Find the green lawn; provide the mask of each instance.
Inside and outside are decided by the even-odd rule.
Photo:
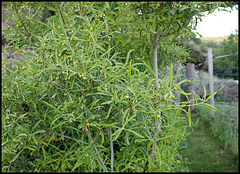
[[[190,134],[188,137],[187,142],[187,148],[183,149],[181,152],[182,157],[186,159],[187,158],[188,163],[185,165],[189,168],[190,172],[238,172],[238,163],[237,159],[233,157],[229,151],[224,150],[221,142],[212,136],[210,128],[210,126],[200,120],[200,121],[197,127],[196,126],[193,130],[190,128],[188,129]],[[193,120],[196,120],[196,116],[193,116]]]

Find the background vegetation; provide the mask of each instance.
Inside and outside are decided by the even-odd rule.
[[[204,70],[207,71],[208,69],[207,62],[207,47],[212,48],[213,52],[214,63],[213,65],[214,71],[214,75],[215,75],[221,78],[232,78],[237,79],[238,77],[238,65],[239,67],[238,58],[238,32],[236,29],[235,33],[232,34],[223,38],[220,37],[218,38],[209,39],[208,41],[204,38],[196,38],[195,34],[192,35],[188,41],[184,41],[183,43],[186,47],[187,48],[191,50],[191,57],[196,66],[196,69],[200,70]],[[226,57],[219,57],[224,55],[230,55]]]

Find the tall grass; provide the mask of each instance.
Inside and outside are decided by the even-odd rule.
[[[230,105],[229,103],[223,102],[215,102],[215,107],[219,110],[214,113],[214,118],[210,119],[210,111],[206,109],[198,107],[197,108],[198,114],[201,119],[205,122],[209,123],[212,131],[212,134],[219,139],[222,143],[225,150],[229,150],[232,154],[232,155],[238,159],[238,102],[234,102],[234,103]]]
[[[217,91],[217,95],[213,97],[215,101],[215,107],[219,110],[214,113],[214,118],[211,119],[210,114],[210,110],[200,107],[196,107],[197,114],[201,119],[203,121],[210,126],[213,135],[219,139],[222,143],[225,150],[229,150],[237,159],[238,157],[238,102],[233,102],[230,98],[238,94],[238,90],[232,88],[235,84],[232,79],[222,79],[214,76],[214,91]],[[198,94],[201,95],[204,86],[205,86],[208,94],[210,88],[208,87],[209,81],[209,76],[207,72],[195,70],[194,77],[196,79],[204,81],[202,82],[195,82],[195,89]],[[186,72],[183,70],[183,76],[186,77]]]

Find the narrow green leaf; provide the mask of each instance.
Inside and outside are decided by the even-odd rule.
[[[61,113],[57,108],[47,102],[43,101],[42,101],[44,104],[52,108],[56,111],[60,113]]]
[[[117,127],[113,125],[120,123],[118,122],[115,123],[110,124],[106,123],[92,123],[89,125],[95,126],[99,126],[112,127]]]
[[[119,97],[118,96],[115,92],[111,84],[110,87],[112,93],[115,97],[117,100],[118,101],[119,101]]]
[[[127,114],[130,109],[131,108],[129,108],[125,110],[123,114],[123,111],[122,109],[123,116],[122,117],[122,126],[123,124],[123,123]]]
[[[51,144],[47,144],[50,146],[56,149],[60,152],[62,152],[59,148],[50,143]],[[51,140],[53,138],[54,134],[53,134],[50,139]]]
[[[155,75],[154,70],[148,65],[143,61],[144,63],[147,67],[152,73],[154,75]]]
[[[101,105],[109,104],[112,103],[113,100],[111,100],[101,103]]]
[[[113,106],[114,105],[111,105],[107,114],[107,117],[104,119],[107,119],[109,117],[111,110]]]
[[[172,62],[170,65],[170,73],[169,78],[170,86],[172,86],[173,72]]]
[[[137,136],[141,138],[145,138],[143,136],[136,132],[130,129],[123,129],[130,132],[131,132]]]
[[[184,80],[176,84],[176,88],[179,88],[182,83],[188,82],[187,78],[186,80],[185,78]]]
[[[137,139],[136,138],[135,143],[137,142],[141,143],[140,142],[144,141],[148,141],[148,139]]]
[[[38,143],[35,137],[35,136],[32,135],[31,137],[36,145],[38,145]]]
[[[46,152],[43,146],[44,145],[41,146],[42,150],[44,159],[46,162]]]
[[[207,94],[206,91],[205,85],[203,86],[204,88],[204,93],[203,98],[205,99]]]
[[[103,51],[106,51],[104,48],[95,42],[94,43],[95,45]],[[93,39],[94,41],[94,37],[93,35]]]
[[[188,110],[188,114],[189,126],[191,126],[191,111],[189,106]]]
[[[69,121],[63,121],[65,122],[61,122],[53,127],[53,129],[54,129],[63,125],[67,123],[69,123]],[[51,125],[50,128],[52,125],[51,123]]]
[[[94,101],[89,105],[91,105],[89,110],[91,110],[93,107],[100,99],[98,99]],[[88,105],[88,107],[89,107],[89,106]]]
[[[129,67],[128,71],[131,84],[132,84],[132,80],[131,69],[131,62],[130,60]]]
[[[152,82],[152,81],[156,80],[152,78],[153,79],[148,80],[147,85],[147,86],[146,90],[150,92],[152,92],[152,90],[149,91],[149,87],[151,86]]]
[[[114,141],[118,138],[123,129],[121,128],[120,128],[112,134],[113,140]]]
[[[130,50],[127,54],[127,59],[124,66],[125,68],[128,63],[131,52],[135,50],[134,49]]]
[[[211,110],[217,111],[218,109],[211,105],[207,103],[202,103],[204,104],[198,106],[203,107],[204,107]]]
[[[50,67],[48,68],[42,69],[42,71],[57,70],[55,71],[59,70],[58,71],[62,70],[62,69],[54,67],[55,68]]]
[[[41,121],[42,123],[42,120],[39,120],[35,125],[32,130],[32,133],[36,127],[40,124]],[[45,130],[40,130],[43,131]],[[35,134],[35,133],[34,132],[34,134]]]
[[[166,139],[173,136],[174,135],[168,135],[170,136],[166,136],[158,139],[154,141],[156,141],[156,142],[160,140]]]
[[[102,139],[101,143],[103,144],[104,142],[104,138],[105,140],[104,135],[104,134],[100,129],[100,134]]]
[[[74,166],[72,170],[72,172],[78,167],[80,166],[82,162],[82,158],[79,158]]]
[[[67,95],[71,103],[73,103],[73,102],[72,98],[70,94],[66,89]]]
[[[60,129],[61,139],[64,140],[64,135],[62,129]]]
[[[19,134],[16,138],[23,136],[23,137],[27,137],[27,134],[23,133],[24,134]]]
[[[129,140],[129,133],[127,132],[125,136],[127,144],[128,145],[130,145]]]
[[[179,25],[180,28],[182,28],[182,25],[180,21],[178,20],[176,20],[178,25]]]
[[[180,87],[175,87],[178,89],[178,93],[180,93],[187,97],[188,100],[188,95],[191,95],[191,93],[187,93],[183,91]]]
[[[101,55],[100,59],[108,53],[110,53],[110,51],[114,48],[109,48],[111,49],[108,49],[105,53]]]
[[[207,106],[201,105],[197,105],[200,107],[205,108],[211,110],[213,109]]]
[[[30,150],[35,151],[36,151],[36,150],[30,147],[25,147],[28,148]]]
[[[22,149],[22,150],[13,157],[14,158],[10,160],[9,163],[11,163],[16,160],[21,153],[25,148]]]
[[[207,101],[213,96],[217,93],[217,91],[213,93],[205,100]]]
[[[27,114],[23,114],[19,116],[18,117],[16,120],[16,122],[20,119],[26,115],[28,114],[26,113]]]
[[[194,92],[195,99],[199,99],[200,98],[194,90],[193,94]]]
[[[131,117],[124,123],[123,128],[124,128],[127,123],[134,117],[136,116],[136,114]]]

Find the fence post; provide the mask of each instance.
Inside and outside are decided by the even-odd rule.
[[[194,79],[195,69],[195,64],[193,63],[188,63],[187,70],[187,76],[188,80],[193,79]],[[192,82],[188,82],[187,91],[189,93],[191,93],[191,95],[189,95],[189,100],[193,99],[194,97],[195,86],[194,86],[195,84],[193,80]],[[194,106],[190,106],[190,111],[193,112],[194,110]],[[192,103],[193,105],[193,102]]]
[[[214,86],[213,77],[213,63],[212,52],[212,48],[208,48],[208,64],[209,80],[209,93],[210,91],[209,95],[210,95],[214,92],[214,88],[213,84]],[[214,106],[214,97],[213,95],[210,99],[210,105]],[[214,112],[212,109],[210,112],[212,119],[214,116]]]

